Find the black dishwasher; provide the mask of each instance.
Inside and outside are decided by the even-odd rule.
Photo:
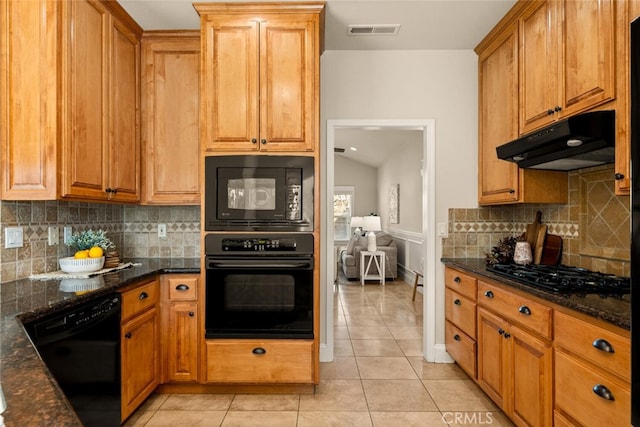
[[[120,426],[121,416],[120,325],[121,297],[115,293],[56,312],[26,324],[25,327],[41,357],[63,391],[84,425],[88,427]]]

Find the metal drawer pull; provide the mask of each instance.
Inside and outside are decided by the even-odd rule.
[[[266,354],[266,350],[264,348],[258,347],[256,349],[255,347],[252,351],[253,354],[260,355]]]
[[[531,315],[531,311],[528,306],[523,305],[517,310],[521,313],[528,316],[529,315]]]
[[[149,297],[148,293],[144,292],[142,292],[139,296],[139,300],[143,300],[148,298]]]
[[[597,349],[608,353],[615,353],[615,351],[612,345],[607,341],[603,339],[600,338],[593,341],[592,346]]]
[[[493,292],[489,290],[487,291],[485,291],[484,296],[488,297],[489,298],[493,298],[494,296]]]
[[[613,395],[609,389],[605,386],[600,384],[596,384],[592,389],[595,394],[602,398],[608,400],[613,401],[615,400]]]
[[[125,338],[128,339],[130,339],[132,336],[131,332],[129,332],[125,334]]]
[[[501,336],[502,335],[506,332],[501,328],[498,330],[498,332]]]
[[[176,286],[176,290],[179,291],[187,291],[189,290],[189,286],[185,284],[180,284]]]
[[[192,311],[191,311],[187,314],[191,317],[194,317],[195,315],[196,314]]]
[[[454,278],[454,282],[458,283],[462,282],[461,281],[460,277],[457,276]]]
[[[458,299],[457,298],[454,302],[455,305],[461,306],[461,301]]]
[[[461,341],[461,339],[459,335],[457,334],[456,333],[453,337],[453,339],[457,341]]]
[[[505,339],[511,338],[509,337],[511,336],[510,333],[506,332],[505,332],[504,335],[503,335]]]

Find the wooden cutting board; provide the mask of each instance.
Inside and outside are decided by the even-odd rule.
[[[533,223],[527,225],[525,232],[526,236],[526,240],[530,246],[532,251],[532,255],[535,254],[535,247],[538,237],[538,231],[541,225],[541,215],[542,215],[541,211],[537,211],[535,219]]]
[[[534,264],[540,264],[542,259],[545,242],[547,234],[547,225],[543,224],[539,226],[537,236],[536,242],[534,247],[532,247],[533,261]]]
[[[563,246],[563,241],[561,237],[556,235],[551,234],[547,234],[545,241],[541,259],[540,264],[547,265],[556,265],[560,263],[561,259],[562,252]]]

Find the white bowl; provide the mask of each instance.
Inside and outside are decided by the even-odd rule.
[[[70,273],[83,273],[94,272],[100,270],[104,266],[105,256],[98,258],[87,258],[77,259],[73,257],[66,257],[59,260],[60,267],[63,272]]]

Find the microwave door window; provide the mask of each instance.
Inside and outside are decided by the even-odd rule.
[[[275,210],[277,202],[276,199],[276,179],[272,178],[240,178],[236,179],[228,179],[227,192],[228,208],[232,209],[248,211],[262,211]]]

